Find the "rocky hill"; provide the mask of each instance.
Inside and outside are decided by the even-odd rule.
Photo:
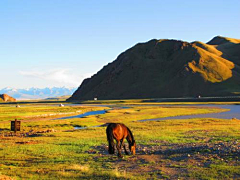
[[[69,100],[91,100],[96,97],[99,99],[118,99],[141,98],[183,97],[193,97],[198,95],[205,96],[221,96],[236,95],[240,94],[240,40],[236,39],[217,36],[207,43],[196,41],[191,43],[177,40],[169,40],[165,39],[157,40],[151,40],[145,43],[140,43],[129,49],[118,56],[116,60],[104,67],[96,74],[89,78],[84,80],[80,87],[75,92]]]
[[[1,101],[6,102],[16,102],[16,99],[6,94],[0,94],[0,103]]]

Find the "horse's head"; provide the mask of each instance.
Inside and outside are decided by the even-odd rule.
[[[134,140],[131,145],[130,148],[131,153],[134,155],[135,155],[136,151],[136,145],[135,140]]]

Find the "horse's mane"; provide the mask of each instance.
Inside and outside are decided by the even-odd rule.
[[[133,135],[131,131],[128,127],[126,127],[132,140],[131,144],[133,145],[135,141]],[[130,140],[129,137],[128,139]]]

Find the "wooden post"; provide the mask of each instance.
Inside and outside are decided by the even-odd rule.
[[[14,133],[16,133],[17,129],[17,119],[15,119],[14,129]]]
[[[14,131],[16,134],[16,131],[20,131],[21,121],[17,121],[17,119],[14,120],[16,121],[11,121],[11,131]]]

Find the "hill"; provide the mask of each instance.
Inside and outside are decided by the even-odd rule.
[[[86,100],[95,98],[102,99],[119,99],[142,98],[182,97],[193,97],[198,95],[207,96],[222,96],[235,95],[240,93],[240,40],[236,39],[217,36],[207,43],[196,41],[191,43],[177,40],[170,40],[164,39],[158,40],[154,39],[144,43],[140,43],[129,49],[118,56],[116,60],[104,67],[96,74],[89,78],[84,80],[81,85],[69,100]]]
[[[16,99],[6,94],[0,94],[0,101],[7,102],[16,102]]]

